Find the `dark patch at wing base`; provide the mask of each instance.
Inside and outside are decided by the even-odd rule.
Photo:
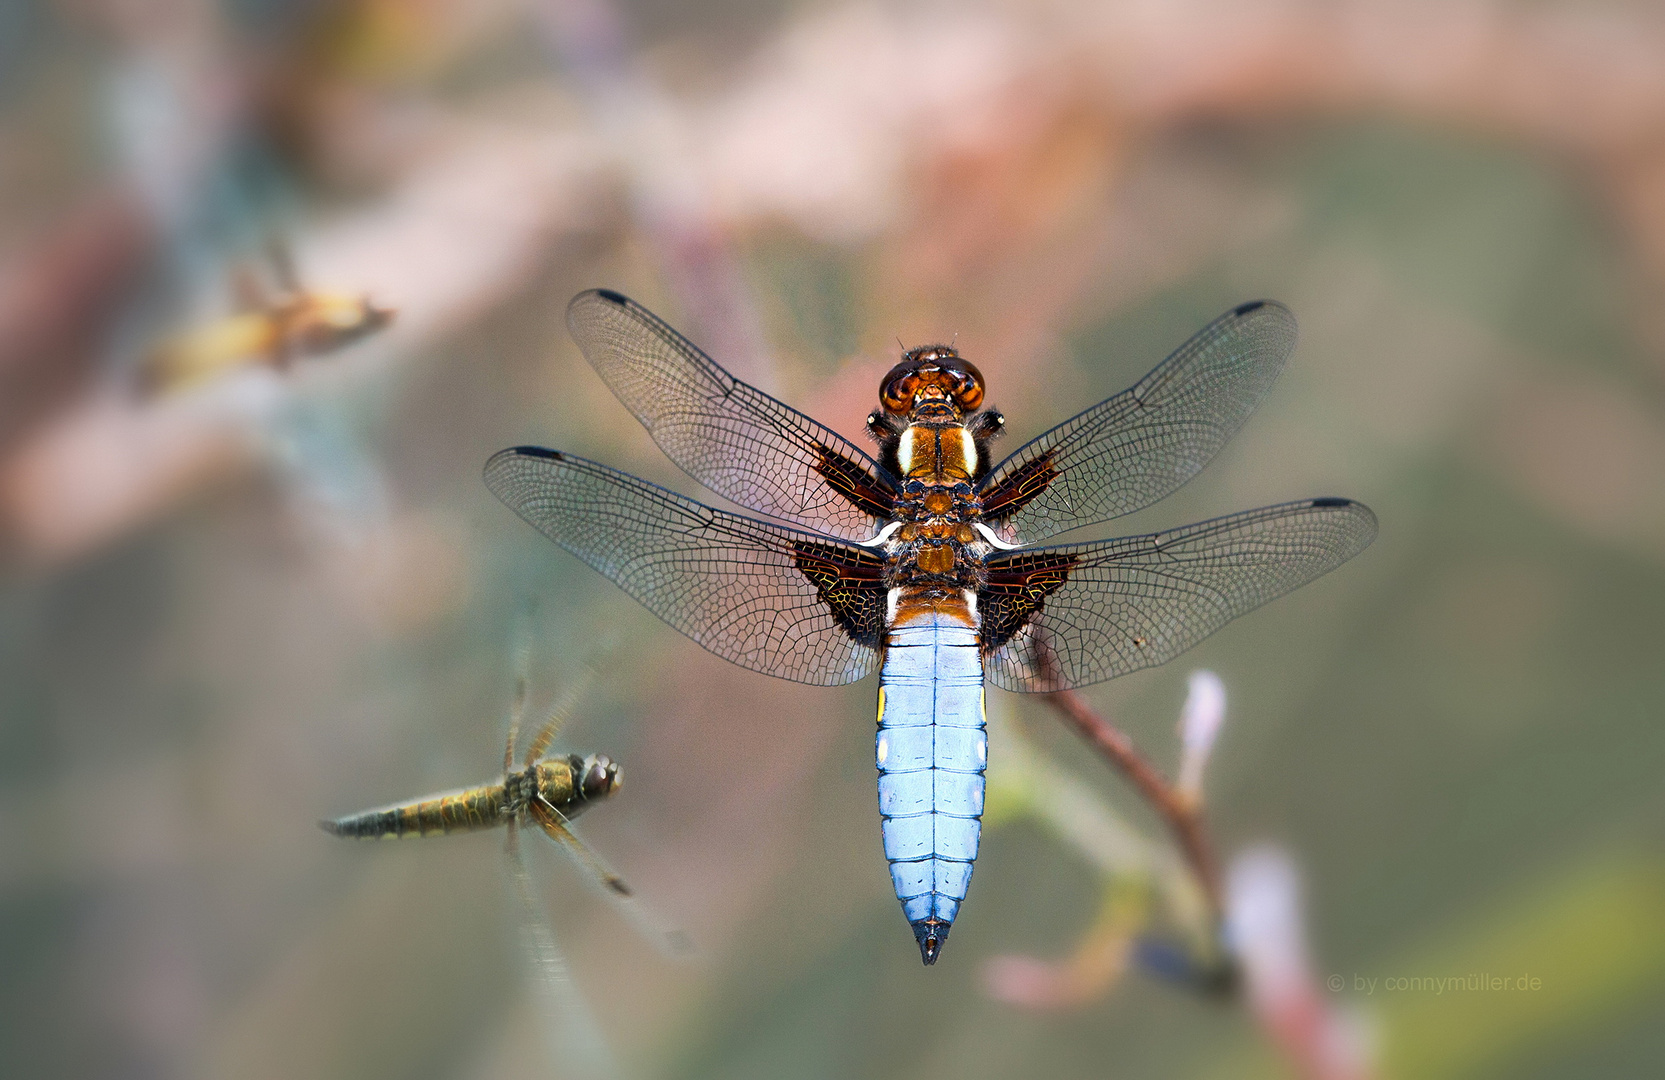
[[[1072,554],[1059,552],[1024,554],[989,561],[987,584],[979,594],[978,607],[981,617],[980,643],[985,655],[1003,646],[1042,609],[1046,597],[1064,584],[1078,557]]]
[[[982,516],[988,522],[998,524],[1020,510],[1032,500],[1041,494],[1059,473],[1053,465],[1054,451],[1047,450],[1008,475],[983,495]]]
[[[886,592],[883,580],[884,564],[878,558],[828,544],[800,541],[793,544],[797,569],[815,585],[820,600],[826,605],[841,628],[858,644],[877,649],[883,632]]]
[[[823,443],[812,441],[813,448],[820,458],[814,468],[828,483],[831,488],[863,513],[882,520],[888,519],[894,515],[895,493],[884,479],[875,475],[874,471]]]

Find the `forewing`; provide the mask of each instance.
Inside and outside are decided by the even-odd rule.
[[[730,375],[693,344],[642,306],[611,290],[592,290],[576,296],[568,308],[568,327],[586,358],[672,461],[697,481],[741,506],[837,537],[862,541],[873,535],[876,520],[890,517],[894,487],[866,453],[817,422]]]
[[[519,447],[494,454],[485,467],[485,481],[495,495],[546,536],[612,580],[661,619],[713,653],[750,670],[819,686],[857,681],[874,667],[885,602],[882,561],[865,551],[824,537],[720,511],[586,459],[536,447]]]
[[[1008,691],[1047,692],[1088,685],[1171,660],[1234,619],[1334,569],[1364,549],[1376,535],[1376,518],[1366,506],[1346,499],[1314,499],[1259,509],[1151,535],[1018,552],[988,561],[989,584],[980,596],[987,680]]]
[[[1029,442],[996,467],[980,487],[984,519],[998,526],[1007,538],[1032,543],[1063,532],[1137,511],[1170,494],[1204,467],[1246,420],[1280,373],[1296,344],[1296,322],[1289,309],[1273,301],[1259,301],[1234,308],[1195,335],[1130,389],[1087,410]]]

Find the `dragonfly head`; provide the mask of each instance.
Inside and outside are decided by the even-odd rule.
[[[622,773],[617,763],[605,755],[595,754],[583,759],[580,783],[580,790],[585,798],[602,798],[610,795],[622,785]]]
[[[940,408],[950,406],[960,414],[972,413],[981,405],[984,395],[983,377],[978,369],[959,356],[951,346],[933,345],[919,347],[905,353],[901,362],[891,369],[882,382],[880,392],[881,403],[887,412],[905,417],[925,405]]]
[[[287,312],[288,336],[307,354],[325,353],[352,343],[377,331],[389,324],[396,313],[393,309],[379,307],[363,296],[327,293],[305,293],[292,303]]]

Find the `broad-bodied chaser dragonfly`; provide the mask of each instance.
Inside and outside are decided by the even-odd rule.
[[[1142,509],[1176,490],[1208,462],[1257,406],[1293,351],[1297,330],[1290,310],[1271,300],[1242,304],[1208,325],[1133,387],[1053,428],[997,464],[990,453],[1005,419],[985,402],[984,378],[949,345],[911,348],[885,377],[865,429],[879,449],[875,459],[819,423],[735,378],[648,310],[617,292],[594,289],[571,301],[567,325],[588,360],[669,457],[694,479],[733,502],[801,529],[718,510],[592,461],[550,449],[522,446],[497,453],[484,468],[487,486],[519,515],[709,651],[751,670],[820,686],[853,682],[879,667],[877,756],[882,837],[895,888],[927,965],[935,962],[966,893],[979,843],[986,759],[984,682],[1012,691],[1043,693],[1084,686],[1169,661],[1233,619],[1339,566],[1372,542],[1377,522],[1368,507],[1347,498],[1316,498],[1258,509],[1159,533],[1062,546],[1033,547],[1037,541]]]

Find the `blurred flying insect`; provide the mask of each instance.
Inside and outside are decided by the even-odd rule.
[[[246,264],[233,273],[233,286],[239,313],[186,331],[163,342],[145,359],[143,385],[152,392],[164,392],[199,384],[232,370],[261,366],[284,371],[297,359],[324,355],[356,342],[389,325],[395,310],[376,306],[365,295],[316,291],[300,284],[285,244],[272,243],[267,251],[276,290],[270,289],[253,267]]]
[[[526,695],[524,679],[518,689],[503,760],[503,777],[496,781],[320,822],[321,827],[334,835],[357,838],[423,837],[507,826],[507,850],[518,881],[526,881],[517,830],[522,826],[537,828],[573,854],[580,864],[611,892],[624,898],[632,895],[629,886],[569,829],[572,821],[591,806],[613,794],[623,784],[620,767],[604,754],[546,756],[577,695],[570,691],[529,744],[520,769],[515,769],[515,752]]]
[[[515,753],[527,695],[525,678],[519,679],[504,752],[502,777],[492,782],[319,822],[332,835],[365,839],[431,836],[506,827],[506,860],[523,913],[523,927],[539,983],[558,1022],[550,1049],[568,1066],[578,1067],[585,1075],[606,1076],[617,1072],[616,1064],[573,980],[535,895],[519,842],[520,827],[535,828],[569,851],[585,871],[621,901],[632,897],[632,889],[570,830],[573,819],[610,796],[623,784],[620,767],[606,755],[549,755],[551,746],[589,682],[587,677],[571,685],[552,709],[550,717],[530,742],[517,770]],[[674,951],[686,951],[685,937],[677,932],[655,934]]]

